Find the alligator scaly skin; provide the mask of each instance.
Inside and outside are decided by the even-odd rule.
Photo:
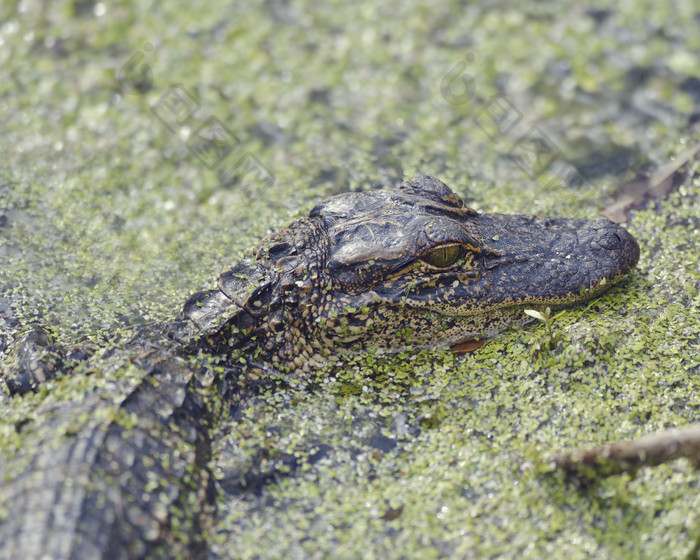
[[[40,335],[25,337],[3,369],[3,379],[15,396],[12,421],[0,425],[0,558],[202,558],[207,552],[206,536],[214,515],[216,487],[210,471],[212,440],[233,399],[272,371],[301,378],[327,358],[372,348],[388,351],[459,344],[467,340],[491,336],[509,325],[527,323],[522,307],[559,308],[578,304],[597,296],[624,278],[637,263],[640,248],[630,234],[612,222],[481,214],[469,209],[453,191],[436,179],[421,175],[393,190],[343,194],[319,204],[307,216],[268,238],[252,253],[221,275],[217,288],[192,295],[174,323],[140,329],[126,345],[99,351],[82,362],[62,354]],[[43,389],[46,378],[64,377]]]
[[[24,445],[9,457],[6,451],[0,459],[3,476],[13,476],[10,484],[5,479],[0,487],[0,502],[4,519],[0,524],[0,558],[134,558],[201,557],[206,549],[203,535],[208,516],[212,515],[212,488],[209,470],[212,404],[188,357],[174,342],[153,329],[148,333],[144,328],[130,344],[93,359],[96,364],[109,363],[107,369],[73,381],[81,384],[70,398],[54,401],[49,396],[31,412],[32,421],[16,426]],[[175,523],[179,531],[170,530]]]

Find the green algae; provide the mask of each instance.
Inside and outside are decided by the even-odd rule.
[[[260,238],[332,193],[392,184],[420,170],[443,178],[479,210],[593,217],[615,198],[616,185],[681,153],[699,137],[690,113],[698,113],[696,57],[700,46],[691,2],[594,8],[574,3],[502,4],[497,11],[475,4],[449,3],[438,9],[421,3],[299,4],[270,2],[260,9],[213,2],[204,10],[177,3],[162,6],[61,2],[24,2],[4,7],[0,27],[0,147],[0,284],[2,307],[23,323],[38,320],[66,344],[126,339],[130,326],[172,318],[189,293],[213,286],[216,276]],[[238,412],[231,435],[245,466],[262,447],[270,457],[293,454],[299,466],[256,496],[218,496],[223,519],[211,536],[215,556],[236,558],[643,557],[694,558],[699,534],[697,475],[684,461],[603,481],[582,491],[552,473],[546,454],[566,448],[596,445],[698,420],[700,281],[697,249],[700,182],[693,162],[687,180],[668,198],[632,215],[628,227],[643,246],[639,267],[628,281],[585,307],[569,310],[554,323],[558,344],[548,350],[544,325],[511,331],[464,358],[442,350],[388,357],[362,356],[319,377],[313,393],[300,389],[261,395],[255,405]],[[256,201],[224,183],[189,152],[181,134],[170,133],[153,115],[154,104],[178,82],[202,104],[197,119],[215,116],[242,142],[237,151],[251,152],[275,172],[276,182]],[[512,133],[489,138],[473,119],[497,93],[505,93],[527,123],[540,125],[565,157],[587,172],[584,184],[550,185],[548,173],[530,181],[508,153],[519,137]],[[1,400],[0,453],[31,444],[31,433],[15,427],[41,421],[35,411],[109,386],[97,375],[59,379],[32,396]],[[141,51],[154,76],[151,88],[141,94],[123,91],[117,76],[126,61]],[[475,97],[455,105],[441,95],[440,80],[461,60],[474,80]],[[600,160],[614,151],[629,154],[606,172]],[[81,418],[65,426],[67,436],[80,429]],[[8,503],[0,506],[0,515],[12,514]]]

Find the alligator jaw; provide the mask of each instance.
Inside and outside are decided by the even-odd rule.
[[[576,220],[560,220],[559,224],[564,225],[569,221],[569,232],[585,231],[584,235],[575,237],[579,243],[589,243],[588,248],[592,254],[598,253],[601,259],[573,273],[564,274],[565,289],[571,290],[568,295],[552,298],[542,294],[541,288],[534,280],[538,275],[536,271],[541,267],[550,271],[562,263],[558,259],[571,260],[573,255],[562,250],[561,239],[553,238],[548,240],[549,245],[544,252],[550,255],[548,260],[543,254],[529,262],[519,259],[525,266],[519,271],[519,275],[533,274],[533,280],[527,287],[531,290],[523,292],[518,298],[511,295],[496,303],[502,294],[507,293],[508,285],[514,278],[503,275],[500,283],[494,286],[492,307],[501,318],[495,325],[507,324],[521,327],[535,320],[521,311],[527,307],[544,313],[546,309],[558,310],[582,304],[601,295],[606,291],[626,278],[637,263],[639,256],[639,247],[635,239],[624,229],[609,220],[590,222]],[[475,339],[471,333],[464,333],[465,339],[449,343],[454,354],[470,353],[483,346],[483,338]],[[494,269],[501,265],[516,267],[518,258],[504,257],[497,263],[493,259],[484,266]],[[481,333],[488,337],[502,329],[494,328]],[[576,292],[577,281],[584,281]],[[546,276],[550,281],[552,277]]]
[[[626,277],[639,261],[639,247],[636,241],[625,229],[606,219],[593,221],[577,219],[556,219],[495,214],[479,216],[479,232],[499,256],[485,256],[484,267],[492,272],[493,287],[482,303],[490,309],[526,304],[533,307],[558,309],[580,304],[599,295]]]
[[[392,191],[343,194],[317,207],[312,214],[323,220],[330,241],[327,269],[329,276],[326,304],[314,320],[326,348],[353,351],[377,348],[392,352],[408,347],[427,348],[459,344],[471,339],[489,337],[512,325],[524,325],[533,319],[522,313],[522,308],[553,309],[580,304],[604,292],[627,275],[639,260],[639,246],[629,233],[609,220],[556,219],[522,215],[480,214],[466,207],[456,194],[437,179],[420,176]],[[442,258],[458,246],[459,258],[442,265],[429,258],[436,249]]]
[[[463,328],[455,321],[454,335],[447,342],[454,350],[475,339],[488,338],[510,326],[523,326],[535,320],[522,312],[526,307],[544,312],[548,308],[556,310],[579,305],[597,297],[627,277],[639,260],[639,247],[635,239],[623,228],[608,220],[555,219],[508,215],[494,214],[479,216],[476,220],[478,229],[490,251],[484,255],[479,280],[481,287],[466,284],[456,288],[450,305],[443,308],[443,313],[462,316]],[[469,297],[469,292],[476,289],[481,295],[478,300]],[[483,285],[488,285],[488,293],[483,293]]]

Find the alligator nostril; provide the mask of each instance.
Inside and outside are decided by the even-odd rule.
[[[600,247],[604,249],[611,250],[619,248],[623,245],[623,241],[620,235],[615,231],[609,231],[601,232],[596,238],[594,242],[596,244]]]

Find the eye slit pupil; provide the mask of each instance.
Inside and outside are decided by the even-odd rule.
[[[426,255],[423,258],[426,262],[436,267],[443,268],[452,265],[463,253],[463,248],[458,245],[454,245],[448,246],[439,247]]]

